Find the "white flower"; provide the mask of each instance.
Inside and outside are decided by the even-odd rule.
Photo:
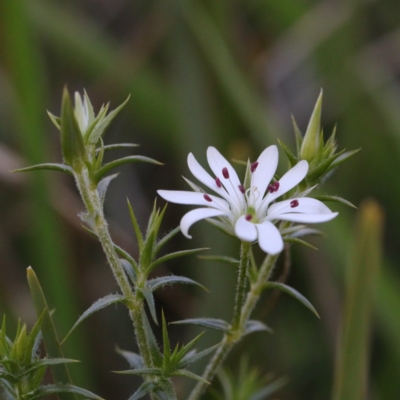
[[[280,220],[303,223],[317,223],[329,221],[337,215],[321,202],[315,199],[306,197],[297,197],[278,202],[273,201],[298,185],[306,176],[308,169],[308,162],[303,160],[291,169],[278,181],[272,181],[278,164],[278,151],[276,146],[270,146],[263,151],[256,162],[252,163],[250,167],[251,178],[249,188],[244,188],[231,164],[213,147],[207,148],[207,157],[208,163],[215,176],[215,179],[198,163],[191,152],[188,156],[188,165],[191,172],[198,180],[218,196],[204,192],[192,184],[193,191],[181,191],[159,190],[158,194],[166,200],[173,203],[204,206],[190,211],[183,216],[180,225],[182,233],[187,237],[191,238],[188,231],[192,224],[202,219],[219,217],[217,224],[243,241],[250,242],[257,240],[262,250],[273,255],[282,251],[284,243],[279,229],[275,226],[274,222]]]

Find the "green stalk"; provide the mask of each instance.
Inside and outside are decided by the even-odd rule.
[[[230,330],[224,334],[221,344],[207,366],[202,376],[206,381],[210,382],[213,378],[225,359],[236,343],[238,343],[244,334],[246,323],[250,316],[251,312],[259,298],[262,290],[262,286],[268,279],[278,256],[267,256],[260,270],[256,283],[252,284],[249,292],[246,297],[247,281],[247,273],[250,262],[250,255],[251,243],[242,242],[239,269],[238,282],[236,292],[234,314]],[[197,400],[201,395],[205,389],[207,384],[201,381],[199,381],[194,388],[191,393],[188,400]]]
[[[115,250],[113,242],[109,233],[107,223],[104,216],[102,204],[96,188],[97,185],[91,180],[90,174],[86,166],[83,166],[80,172],[75,172],[76,182],[80,193],[87,210],[89,219],[92,223],[103,249],[116,281],[125,299],[125,303],[129,311],[130,318],[132,319],[139,349],[142,356],[145,367],[149,368],[153,367],[153,361],[151,355],[148,338],[146,333],[143,315],[143,298],[139,290],[133,291]]]

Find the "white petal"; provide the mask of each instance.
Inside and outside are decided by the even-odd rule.
[[[187,161],[189,169],[193,175],[201,182],[206,186],[212,190],[217,193],[228,201],[232,200],[231,199],[228,193],[222,187],[218,187],[215,180],[197,161],[192,153],[189,153]]]
[[[279,197],[287,192],[296,186],[304,179],[307,174],[308,170],[308,161],[302,160],[292,168],[285,174],[282,177],[279,181],[279,189],[275,192],[268,194],[265,199],[262,206],[263,208],[275,199]]]
[[[214,173],[220,180],[229,194],[236,207],[239,212],[244,208],[245,204],[244,194],[240,191],[239,187],[241,183],[236,172],[229,162],[222,156],[216,148],[210,146],[207,150],[207,159],[210,167]],[[222,171],[225,168],[227,168],[229,175],[229,179],[224,179]]]
[[[252,242],[256,240],[257,238],[257,230],[255,224],[251,222],[246,220],[245,216],[242,216],[236,221],[235,226],[235,233],[238,238],[244,241],[248,242]]]
[[[312,198],[305,197],[303,198],[291,199],[279,202],[273,204],[269,207],[267,212],[267,216],[269,220],[275,219],[279,219],[281,214],[288,213],[313,214],[329,214],[333,212],[329,209],[326,205],[320,201]],[[290,205],[294,201],[298,201],[298,206],[292,208]]]
[[[290,213],[282,214],[277,217],[281,220],[284,220],[293,222],[304,223],[320,223],[329,221],[336,217],[338,214],[338,212],[333,212],[326,214],[327,213],[321,214],[308,214]]]
[[[209,208],[199,208],[194,210],[190,211],[183,216],[180,223],[180,227],[182,232],[187,238],[192,238],[188,233],[189,228],[195,223],[203,219],[226,215],[226,213],[220,210]]]
[[[284,245],[283,240],[280,233],[278,229],[274,224],[269,221],[265,221],[262,223],[256,225],[258,233],[258,240],[260,248],[267,253],[273,255],[280,253],[283,249]]]
[[[264,195],[267,187],[275,174],[278,163],[278,151],[277,146],[273,145],[266,148],[261,154],[257,160],[258,164],[256,170],[252,173],[251,180],[251,186],[252,188],[256,187],[260,195],[257,200],[258,205],[261,202]]]
[[[207,206],[213,208],[217,208],[226,212],[230,212],[229,204],[224,200],[216,196],[197,192],[185,191],[162,190],[158,190],[157,193],[163,198],[167,201],[173,203],[189,205],[196,205]],[[206,196],[213,201],[207,201],[205,197]]]

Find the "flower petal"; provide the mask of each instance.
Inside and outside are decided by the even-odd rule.
[[[269,221],[265,221],[262,223],[256,225],[258,233],[258,240],[260,248],[268,254],[275,255],[279,253],[283,250],[284,245],[283,240],[280,233],[278,229],[274,224]]]
[[[279,181],[279,188],[276,192],[270,193],[266,196],[264,200],[262,205],[262,209],[265,210],[268,205],[274,200],[287,192],[296,186],[304,179],[307,174],[308,170],[308,161],[302,160],[292,168],[285,174],[282,177]]]
[[[189,153],[187,161],[189,169],[195,178],[196,178],[202,183],[209,188],[220,195],[220,196],[224,198],[229,202],[231,199],[229,195],[224,188],[217,186],[216,181],[197,161],[192,153]]]
[[[248,242],[252,242],[256,240],[257,238],[257,232],[256,225],[250,221],[246,220],[245,216],[242,216],[236,221],[235,226],[235,233],[237,237],[243,241]]]
[[[320,223],[329,221],[336,217],[338,214],[338,212],[330,212],[332,213],[316,214],[309,214],[291,213],[287,213],[279,215],[278,219],[280,220],[284,220],[293,222],[306,223]]]
[[[239,213],[244,209],[245,203],[244,194],[240,190],[241,183],[236,172],[229,162],[222,156],[216,148],[210,146],[207,150],[207,159],[210,167],[214,173],[220,180],[222,184],[230,195],[231,199],[234,203],[236,209]],[[222,170],[226,168],[229,175],[229,179],[224,178]]]
[[[227,213],[223,211],[217,209],[209,208],[200,208],[190,211],[183,216],[180,223],[180,227],[183,234],[188,238],[193,238],[189,235],[188,231],[193,224],[203,219],[219,216],[227,215]]]
[[[313,214],[328,214],[333,213],[325,204],[318,200],[313,198],[304,197],[304,198],[291,199],[278,202],[271,205],[268,209],[267,213],[267,217],[269,220],[276,219],[280,219],[281,214],[288,213]],[[298,205],[294,207],[291,206],[295,200]]]
[[[165,190],[158,190],[157,193],[164,199],[169,202],[180,204],[191,205],[196,205],[207,206],[213,208],[217,208],[226,212],[230,212],[229,204],[224,200],[216,196],[198,192],[181,191]],[[209,199],[207,201],[206,197]]]
[[[260,155],[257,160],[258,164],[256,170],[252,173],[251,180],[251,187],[254,188],[255,186],[260,194],[256,201],[255,207],[257,208],[261,201],[264,196],[266,189],[273,177],[275,173],[277,168],[279,155],[277,147],[273,145],[266,148]]]

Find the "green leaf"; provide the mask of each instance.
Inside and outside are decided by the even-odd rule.
[[[333,161],[329,167],[329,170],[335,168],[341,164],[346,161],[351,157],[360,151],[362,149],[358,149],[356,150],[345,152],[335,159],[335,161]]]
[[[30,400],[40,399],[46,396],[54,394],[69,393],[74,394],[85,397],[86,399],[101,400],[105,400],[93,393],[85,389],[73,385],[65,384],[67,385],[61,384],[51,384],[53,385],[42,386],[35,390],[24,395],[23,394],[23,398]]]
[[[353,208],[357,209],[357,207],[350,202],[338,196],[324,195],[317,195],[319,196],[314,196],[314,198],[319,200],[323,202],[327,202],[331,201],[334,202],[338,202]]]
[[[173,375],[176,376],[181,376],[196,380],[202,382],[206,384],[210,384],[210,382],[209,382],[200,376],[191,372],[190,371],[181,369],[182,370],[178,370],[174,371]]]
[[[240,262],[238,259],[231,257],[225,256],[221,256],[207,255],[205,256],[201,255],[197,257],[200,258],[198,259],[205,260],[219,262],[229,264],[236,266],[238,266]]]
[[[312,249],[314,250],[318,250],[316,247],[307,242],[303,240],[298,238],[299,237],[287,237],[289,238],[285,238],[285,242],[288,243],[294,243],[299,244]],[[314,230],[311,231],[314,232]]]
[[[284,377],[281,377],[281,378],[274,380],[251,396],[249,400],[263,400],[265,399],[279,390],[283,387],[288,383],[288,379]]]
[[[180,227],[178,226],[167,234],[156,243],[154,250],[155,254],[157,254],[164,245],[175,236],[176,236],[176,234],[180,232]]]
[[[285,284],[277,282],[268,282],[264,284],[264,288],[269,289],[277,289],[282,291],[290,295],[300,302],[307,308],[311,311],[319,318],[319,316],[316,310],[312,304],[301,294],[298,291],[291,287]]]
[[[62,358],[45,358],[32,363],[31,367],[26,369],[17,376],[21,377],[34,371],[40,368],[55,365],[70,363],[76,363],[80,361],[76,360]]]
[[[47,113],[51,120],[58,130],[62,129],[61,128],[61,118],[54,115],[50,112],[47,109]]]
[[[164,313],[162,313],[162,326],[163,346],[163,363],[162,368],[164,372],[169,372],[171,364],[171,354],[170,343],[168,335],[167,324],[165,318]]]
[[[108,114],[105,118],[95,125],[94,129],[92,130],[88,139],[88,143],[91,144],[95,145],[104,133],[112,121],[116,116],[122,109],[130,99],[130,94],[127,99],[119,106]]]
[[[230,325],[225,321],[221,319],[207,318],[194,318],[192,319],[187,319],[179,321],[172,322],[169,324],[191,324],[200,326],[216,330],[225,332],[229,332],[230,328]]]
[[[138,400],[145,396],[148,393],[152,391],[156,388],[156,384],[154,382],[148,381],[146,382],[144,382],[139,388],[128,400]]]
[[[118,176],[118,174],[115,174],[107,176],[101,180],[100,181],[97,186],[97,190],[102,204],[104,204],[105,196],[110,182]]]
[[[186,250],[170,253],[159,258],[150,264],[148,271],[152,271],[155,267],[163,263],[172,259],[185,256],[190,255],[206,250],[210,249],[208,248],[197,248],[199,249],[194,249]]]
[[[132,155],[134,156],[129,156],[118,159],[110,162],[106,164],[98,170],[95,174],[94,178],[95,182],[99,182],[108,172],[117,167],[128,163],[143,162],[151,163],[154,164],[158,165],[162,165],[162,163],[148,157],[137,155]]]
[[[117,144],[105,145],[104,148],[105,151],[110,150],[122,149],[127,148],[132,148],[140,146],[138,144],[128,143],[119,143]]]
[[[292,123],[293,125],[296,142],[296,147],[297,153],[299,156],[301,147],[303,140],[303,136],[296,122],[294,117],[292,115]]]
[[[44,309],[42,313],[39,317],[27,338],[26,346],[25,355],[23,363],[24,365],[28,365],[34,360],[36,353],[35,345],[37,342],[36,343],[37,338],[40,334],[41,325],[45,314],[45,310]]]
[[[15,172],[26,172],[40,170],[53,170],[66,173],[73,176],[73,169],[69,166],[65,164],[51,163],[42,163],[44,164],[39,164],[27,167],[14,170],[12,171]]]
[[[143,241],[143,237],[138,223],[132,207],[130,203],[129,199],[127,199],[128,207],[130,215],[131,220],[134,230],[138,244],[139,250],[139,254],[141,254],[143,250],[144,243]]]
[[[141,291],[143,294],[145,298],[150,311],[150,313],[156,325],[158,325],[158,323],[155,306],[154,297],[152,291],[145,287],[146,288],[142,288]]]
[[[200,359],[206,356],[212,352],[220,346],[219,342],[218,344],[217,344],[206,349],[200,352],[189,353],[185,355],[179,363],[178,366],[179,369],[185,368],[190,365],[194,363]]]
[[[108,295],[98,300],[89,307],[79,318],[68,333],[62,342],[63,344],[74,330],[85,320],[93,314],[113,304],[119,303],[125,300],[124,296],[117,294],[112,295]]]
[[[135,270],[130,262],[125,259],[120,259],[120,262],[125,272],[128,276],[130,279],[132,284],[135,284],[136,282],[136,274]]]
[[[130,367],[134,368],[139,369],[143,368],[143,360],[141,356],[139,354],[121,349],[117,347],[116,352],[126,359],[125,360],[129,363]]]
[[[82,134],[77,123],[68,90],[65,86],[63,93],[61,116],[61,146],[63,155],[65,162],[73,168],[80,168],[85,158],[85,149]]]
[[[154,336],[154,334],[150,326],[146,313],[142,311],[143,314],[144,328],[145,329],[147,338],[148,338],[149,346],[153,362],[154,365],[161,368],[163,360],[156,340]]]
[[[298,160],[291,151],[283,142],[278,139],[278,142],[279,144],[285,152],[290,164],[292,167],[296,165],[298,162]]]
[[[41,330],[45,347],[46,348],[47,356],[51,358],[64,358],[63,353],[58,338],[48,305],[39,281],[35,273],[31,267],[27,267],[27,279],[38,319],[44,311],[43,321],[41,326]],[[54,381],[57,382],[61,382],[69,384],[72,383],[70,377],[68,368],[66,364],[61,364],[59,365],[55,365],[50,367]],[[75,396],[71,394],[60,394],[60,400],[68,400],[75,399]]]
[[[157,278],[152,279],[148,281],[147,280],[147,285],[150,290],[154,291],[166,285],[171,285],[175,283],[190,284],[199,286],[205,290],[207,290],[204,286],[193,280],[189,278],[181,276],[169,275],[170,276],[165,276]]]
[[[250,320],[246,322],[244,330],[244,335],[246,335],[252,333],[261,331],[265,331],[271,333],[273,333],[273,330],[265,324],[263,322],[255,320]]]
[[[159,368],[142,368],[138,369],[134,369],[119,371],[112,371],[115,373],[125,375],[142,375],[146,376],[150,375],[163,376],[163,371]]]

